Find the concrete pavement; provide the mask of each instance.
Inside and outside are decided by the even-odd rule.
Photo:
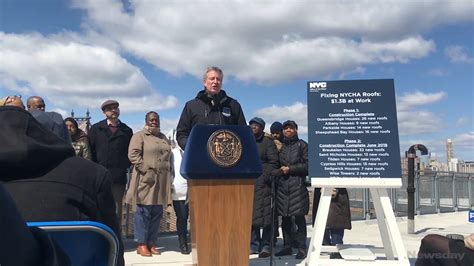
[[[403,241],[412,265],[414,264],[421,240],[425,235],[434,233],[442,235],[451,234],[459,234],[466,235],[474,232],[474,223],[468,223],[468,211],[461,212],[423,215],[415,217],[415,235],[407,234],[407,217],[399,217],[396,219],[402,236]],[[131,240],[125,240],[125,262],[127,266],[160,266],[167,265],[171,266],[186,265],[191,265],[192,261],[191,255],[182,255],[178,250],[178,241],[176,236],[170,235],[163,235],[159,240],[162,254],[158,256],[148,257],[143,257],[137,254],[135,250],[135,243]],[[352,221],[353,229],[345,231],[344,244],[356,244],[371,245],[371,250],[379,257],[385,257],[376,219],[367,221]],[[297,260],[292,256],[286,256],[281,258],[275,257],[273,265],[278,266],[299,264],[303,260]],[[255,255],[251,255],[249,264],[253,266],[270,265],[269,258],[260,259]],[[308,225],[308,246],[312,233],[312,227]],[[280,238],[275,249],[277,251],[282,248],[282,239]]]

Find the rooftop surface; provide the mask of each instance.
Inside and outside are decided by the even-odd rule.
[[[397,217],[396,220],[402,236],[403,241],[412,265],[414,265],[419,247],[422,238],[428,234],[438,234],[442,235],[453,234],[459,234],[466,235],[474,232],[474,223],[468,223],[468,211],[436,214],[423,215],[415,217],[415,234],[407,234],[407,217]],[[125,262],[127,266],[160,266],[167,265],[171,266],[186,265],[192,265],[192,255],[183,255],[179,252],[177,236],[171,235],[163,235],[159,240],[162,253],[161,255],[150,257],[142,257],[135,252],[136,244],[131,240],[125,240]],[[370,245],[374,247],[370,249],[379,257],[384,257],[382,242],[376,220],[352,221],[353,229],[345,231],[344,244],[355,244]],[[305,261],[294,259],[294,256],[274,257],[273,265],[277,266],[290,265],[296,265]],[[249,265],[253,266],[268,265],[270,264],[269,258],[259,259],[257,255],[250,255]],[[276,252],[282,248],[283,241],[280,237],[275,248]],[[308,236],[307,241],[308,245],[313,231],[311,226],[308,226]]]

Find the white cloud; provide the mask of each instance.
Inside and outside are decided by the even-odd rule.
[[[51,111],[59,113],[61,115],[63,119],[70,116],[70,112],[69,114],[66,110],[58,108],[55,108],[51,110],[45,110],[47,111]]]
[[[441,139],[428,137],[429,134],[442,131],[446,126],[442,119],[435,114],[431,112],[415,110],[398,112],[398,122],[400,138],[400,147],[402,153],[407,150],[411,145],[419,143],[424,145],[428,148],[429,152],[436,152],[439,156],[438,161],[445,157],[445,143],[446,139]],[[307,105],[300,102],[296,102],[291,105],[285,106],[280,106],[274,105],[256,110],[254,115],[263,118],[267,123],[267,131],[269,131],[269,125],[275,121],[295,120],[299,127],[298,133],[300,137],[307,139],[308,130],[307,119]],[[467,132],[469,133],[459,134],[453,138],[456,148],[458,158],[468,160],[473,160],[474,138],[474,132]],[[436,102],[436,97],[430,97],[430,94],[423,94],[432,100],[425,100],[424,104]]]
[[[470,152],[471,158],[469,159],[474,159],[471,157],[474,157],[472,151],[473,153],[474,147],[474,132],[466,132],[468,133],[463,133],[458,135],[453,138],[453,145],[456,145],[456,148],[457,150],[462,149],[469,150]]]
[[[308,76],[344,73],[371,64],[397,62],[404,63],[426,56],[435,50],[435,42],[422,38],[421,34],[440,24],[467,21],[472,21],[473,6],[471,1],[396,1],[370,2],[300,1],[254,2],[232,1],[221,2],[159,1],[130,1],[130,6],[124,8],[120,1],[107,0],[101,1],[77,1],[74,6],[86,10],[88,18],[82,23],[90,42],[107,43],[154,65],[160,69],[176,75],[189,74],[199,76],[207,65],[219,65],[229,74],[241,80],[263,83],[281,81]]]
[[[439,68],[435,68],[428,71],[428,73],[429,75],[437,77],[444,77],[448,75],[449,73],[450,72],[446,69]]]
[[[437,161],[441,162],[446,160],[446,149],[445,147],[446,139],[439,139],[419,138],[409,138],[411,139],[404,140],[400,140],[400,150],[403,155],[402,157],[406,156],[404,154],[412,145],[417,144],[421,144],[425,146],[428,150],[428,153],[434,154]],[[426,158],[424,155],[422,158]]]
[[[300,102],[296,102],[291,105],[287,106],[281,106],[273,105],[269,107],[265,107],[254,112],[255,116],[261,117],[267,122],[266,131],[269,131],[270,126],[273,122],[278,121],[282,123],[287,120],[293,120],[297,123],[298,127],[298,132],[299,136],[307,135],[308,131],[307,116],[307,105]]]
[[[444,52],[447,57],[449,58],[450,62],[455,63],[470,63],[474,62],[473,58],[469,56],[467,51],[464,47],[457,45],[452,45],[454,46],[449,46],[445,48]]]
[[[161,126],[161,131],[165,134],[167,134],[174,129],[176,129],[179,119],[180,118],[172,119],[165,119],[161,118],[161,123],[160,128]]]
[[[44,36],[36,33],[26,34],[7,34],[0,31],[0,57],[3,61],[0,65],[0,84],[11,90],[19,91],[25,94],[35,94],[45,97],[59,107],[66,108],[72,105],[90,108],[97,108],[105,99],[114,98],[120,101],[123,110],[132,112],[147,109],[162,109],[176,107],[177,99],[172,96],[162,96],[152,89],[150,84],[139,69],[115,52],[103,47],[84,44],[68,40],[68,36],[62,35]]]
[[[439,115],[429,111],[423,110],[419,110],[420,107],[432,104],[442,100],[448,95],[443,91],[432,93],[426,93],[418,91],[406,93],[397,98],[397,112],[399,131],[400,136],[416,134],[427,134],[437,132],[444,130],[445,124]]]
[[[398,110],[397,114],[399,131],[400,136],[422,134],[428,134],[441,131],[445,128],[445,124],[439,115],[429,111],[417,110],[416,107],[431,104],[441,100],[446,96],[446,92],[428,93],[424,93],[416,90],[414,93],[408,93],[399,98]],[[275,121],[295,120],[299,126],[299,133],[306,136],[308,131],[307,116],[307,105],[300,102],[295,102],[293,105],[283,106],[274,105],[256,110],[255,115],[263,118],[268,123]]]
[[[347,71],[340,73],[339,78],[340,79],[345,79],[347,75],[356,74],[364,74],[366,71],[366,69],[362,67],[356,67],[355,69],[348,71]]]
[[[437,115],[431,112],[425,111],[413,110],[408,111],[399,111],[397,114],[398,118],[399,134],[402,136],[409,135],[424,134],[428,134],[442,131],[446,126],[442,119]]]
[[[417,138],[410,137],[409,139],[405,139],[400,141],[400,145],[402,153],[407,150],[411,145],[416,144],[421,144],[425,145],[430,153],[434,153],[437,155],[435,157],[437,161],[442,162],[446,162],[446,142],[447,138],[429,138],[425,137]],[[465,132],[457,135],[451,138],[453,143],[454,151],[454,157],[461,160],[474,161],[474,132]]]
[[[469,125],[470,122],[471,124],[471,118],[469,117],[464,116],[459,118],[458,119],[456,122],[456,126],[461,127],[468,125]],[[471,125],[472,127],[472,124]]]
[[[397,106],[398,110],[403,111],[413,109],[413,108],[431,104],[439,101],[443,99],[447,96],[446,92],[441,91],[434,93],[426,93],[418,91],[406,93],[401,96],[397,98]]]

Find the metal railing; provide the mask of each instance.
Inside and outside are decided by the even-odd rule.
[[[418,215],[423,214],[460,211],[468,210],[474,206],[474,186],[473,181],[474,177],[474,173],[440,172],[415,172],[415,211]],[[368,189],[352,189],[348,189],[350,200],[350,204],[352,220],[371,219],[375,218],[375,212],[372,200]],[[402,187],[395,189],[388,189],[388,193],[391,199],[393,210],[396,216],[407,216],[407,174],[402,175]],[[165,211],[160,226],[160,233],[170,233],[176,231],[176,218],[172,207],[168,207]],[[124,206],[124,214],[123,235],[127,237],[133,237],[133,215],[134,211],[132,206]],[[313,203],[313,187],[308,187],[309,193],[310,205]],[[312,222],[312,207],[310,206],[310,212],[306,218],[308,224]]]
[[[415,173],[415,211],[417,215],[424,214],[461,211],[468,210],[474,207],[474,187],[473,183],[474,173],[444,172],[423,172],[419,171]],[[353,220],[375,218],[375,213],[372,200],[370,196],[369,189],[349,189],[351,212]],[[405,174],[402,178],[402,187],[388,189],[393,209],[396,216],[407,216],[407,177]]]

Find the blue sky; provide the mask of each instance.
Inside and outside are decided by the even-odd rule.
[[[401,150],[406,151],[411,144],[422,143],[442,162],[446,158],[445,143],[447,138],[453,139],[456,158],[474,161],[474,109],[473,105],[474,69],[474,1],[329,1],[225,1],[136,1],[88,0],[66,1],[0,0],[0,96],[19,94],[24,96],[39,95],[45,98],[48,110],[58,111],[66,117],[73,108],[77,116],[90,109],[94,123],[104,118],[99,104],[109,98],[120,100],[121,119],[135,130],[142,128],[145,113],[153,109],[161,114],[162,130],[166,132],[175,127],[184,104],[202,88],[202,74],[207,66],[216,65],[224,70],[224,89],[241,103],[248,121],[254,116],[263,117],[269,126],[273,121],[296,120],[300,126],[299,133],[302,138],[307,138],[306,80],[370,79],[391,78],[395,81]]]

